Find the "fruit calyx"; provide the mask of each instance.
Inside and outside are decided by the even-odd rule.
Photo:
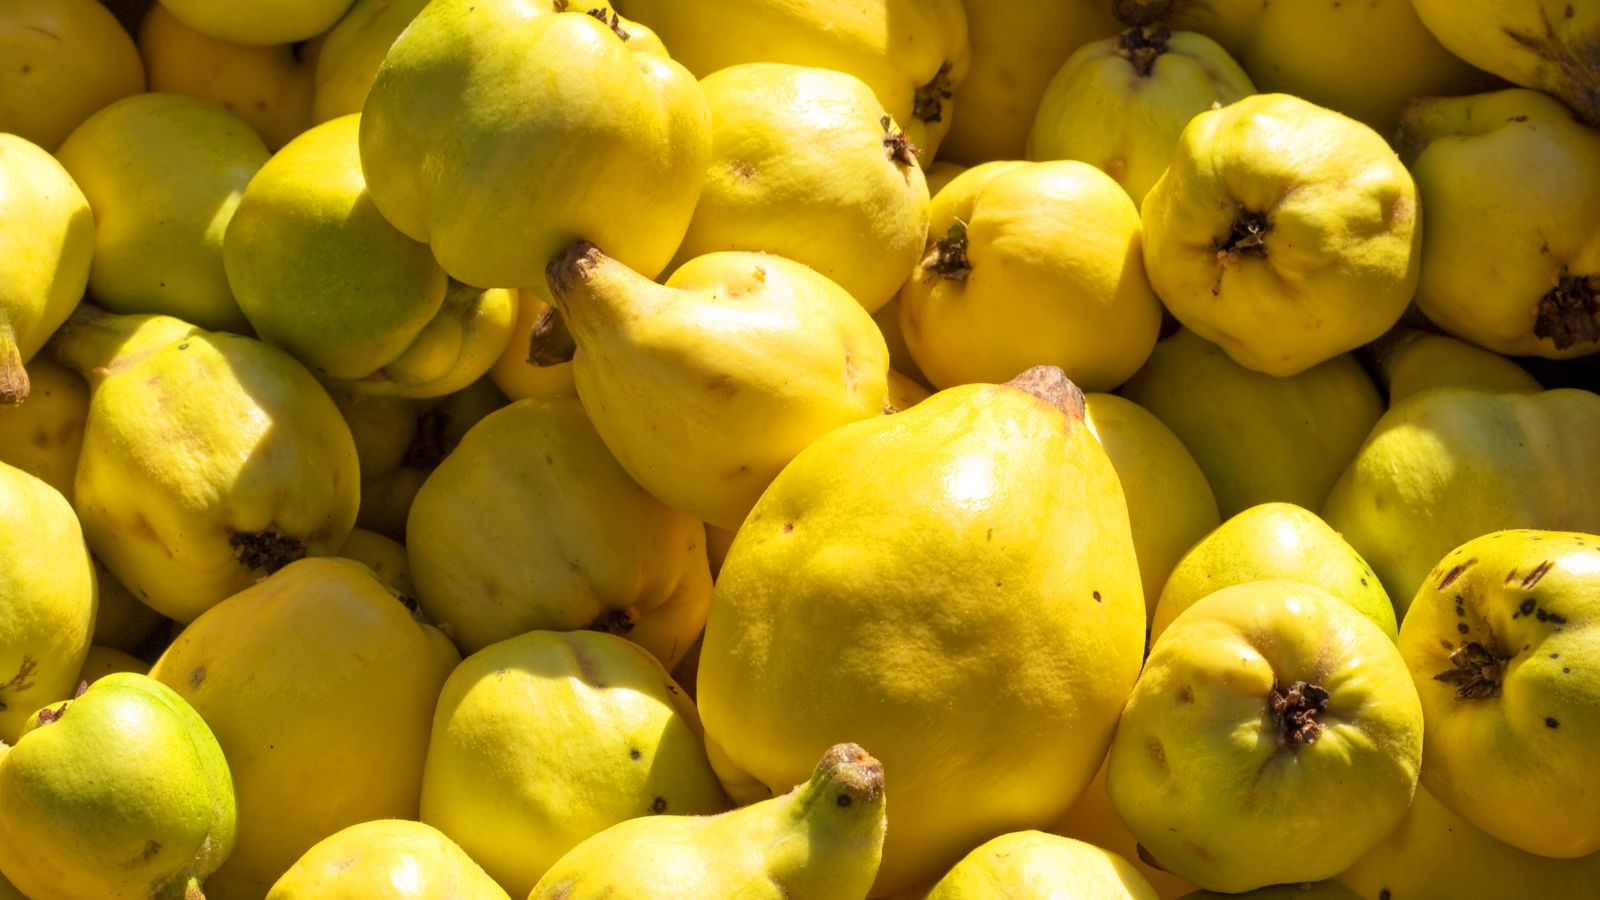
[[[889,159],[902,166],[914,165],[922,151],[912,143],[902,130],[898,131],[894,130],[891,116],[885,115],[879,120],[884,132],[882,143],[886,149]]]
[[[1141,77],[1150,78],[1157,59],[1170,49],[1168,43],[1171,37],[1171,30],[1162,26],[1155,27],[1133,27],[1123,32],[1118,38],[1118,55],[1127,60]]]
[[[921,264],[922,268],[954,281],[965,281],[971,270],[966,253],[968,248],[967,225],[958,219],[948,229],[945,237],[931,243]]]
[[[30,393],[30,379],[14,341],[8,332],[0,336],[0,407],[19,404],[26,400]]]
[[[1006,383],[1006,386],[1021,390],[1054,406],[1070,417],[1082,421],[1085,415],[1085,398],[1081,389],[1070,380],[1059,367],[1047,365],[1030,367]]]
[[[307,548],[299,539],[283,533],[273,525],[265,529],[253,532],[237,532],[230,536],[229,543],[234,550],[235,558],[246,568],[252,571],[260,570],[270,575],[291,563],[307,556]]]
[[[586,14],[598,20],[609,27],[621,40],[626,41],[631,37],[621,25],[620,16],[614,11],[609,12],[603,8],[592,8],[587,10]]]
[[[1242,255],[1252,255],[1264,258],[1267,254],[1265,239],[1273,228],[1266,214],[1242,209],[1232,222],[1228,235],[1215,243],[1217,258],[1224,266],[1236,263]]]
[[[951,65],[947,62],[942,64],[932,79],[915,92],[913,110],[914,115],[924,123],[936,123],[942,120],[944,103],[953,97],[953,88],[950,84],[949,76]]]
[[[1326,710],[1330,697],[1329,692],[1320,686],[1302,681],[1295,681],[1286,690],[1276,682],[1268,698],[1269,706],[1278,722],[1277,742],[1280,747],[1298,747],[1311,744],[1319,737],[1324,727],[1318,718]]]
[[[548,307],[536,321],[531,330],[528,363],[540,367],[549,367],[573,361],[576,350],[576,344],[564,319],[554,307]]]
[[[1563,273],[1555,287],[1539,301],[1533,334],[1539,339],[1550,338],[1558,350],[1564,350],[1578,344],[1600,342],[1600,324],[1595,316],[1600,310],[1600,276],[1588,276]]]
[[[1434,680],[1457,685],[1457,700],[1491,699],[1500,696],[1507,658],[1481,643],[1475,641],[1463,643],[1448,655],[1452,668],[1433,676]]]
[[[602,610],[590,624],[586,626],[586,630],[621,636],[625,636],[631,632],[637,623],[637,613],[632,607],[614,607]]]

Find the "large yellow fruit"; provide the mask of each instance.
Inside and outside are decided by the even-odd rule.
[[[156,662],[150,675],[174,689],[207,721],[229,762],[238,802],[238,840],[233,853],[207,884],[212,898],[259,898],[310,846],[352,824],[379,818],[416,818],[427,738],[438,692],[460,657],[440,631],[415,619],[411,611],[362,564],[340,559],[309,559],[293,563],[262,582],[223,601],[190,624]]]
[[[271,2],[256,0],[159,0],[173,15],[198,32],[233,43],[248,45],[282,45],[313,38],[332,27],[351,4],[351,0],[275,0]]]
[[[1255,93],[1254,84],[1233,59],[1209,37],[1193,32],[1135,27],[1119,35],[1079,47],[1053,77],[1042,98],[1027,139],[1026,157],[1033,160],[1074,159],[1095,165],[1123,186],[1137,206],[1169,165],[1183,129],[1195,115]]]
[[[9,0],[0,10],[0,79],[0,130],[53,150],[83,120],[108,103],[145,90],[145,77],[137,49],[124,29],[102,3],[95,0]]]
[[[1063,896],[1102,898],[1106,900],[1157,900],[1157,892],[1129,861],[1114,853],[1074,839],[1034,831],[1005,834],[978,846],[940,879],[927,896],[927,900],[987,900],[998,896],[1022,900],[1048,900]]]
[[[1489,835],[1525,851],[1551,857],[1572,858],[1600,852],[1600,790],[1589,776],[1600,762],[1600,674],[1591,665],[1600,653],[1600,537],[1574,532],[1516,530],[1492,532],[1469,540],[1442,558],[1419,590],[1402,625],[1400,646],[1422,698],[1427,725],[1424,782],[1439,801]]]
[[[0,680],[0,744],[15,742],[36,709],[70,695],[90,643],[96,612],[96,580],[80,527],[66,500],[46,483],[16,468],[0,462]]]
[[[391,819],[365,822],[347,828],[323,840],[306,852],[270,889],[266,900],[509,900],[508,895],[464,851],[436,829],[419,822]]]
[[[1375,385],[1354,358],[1344,354],[1290,378],[1277,378],[1248,369],[1230,360],[1223,350],[1185,329],[1158,343],[1147,365],[1125,386],[1124,395],[1156,415],[1184,442],[1214,490],[1221,516],[1228,517],[1257,504],[1283,500],[1313,510],[1320,509],[1327,494],[1384,410]]]
[[[1449,336],[1416,330],[1395,330],[1373,345],[1373,358],[1381,380],[1387,389],[1390,407],[1413,395],[1433,387],[1461,387],[1489,391],[1528,393],[1542,390],[1540,383],[1517,363],[1495,353]]]
[[[37,356],[26,366],[31,387],[27,402],[15,405],[0,405],[0,461],[39,478],[71,500],[76,468],[81,448],[89,402],[88,386],[80,376],[46,356]]]
[[[88,277],[95,244],[95,226],[89,204],[71,177],[56,159],[33,143],[10,134],[0,133],[0,406],[16,405],[29,397],[29,380],[25,365],[72,312],[82,296]]]
[[[1145,276],[1139,213],[1124,191],[1108,175],[1083,162],[1065,161],[1036,163],[1009,161],[983,164],[959,174],[934,199],[926,252],[900,292],[901,331],[920,369],[935,387],[1004,380],[1034,364],[1056,365],[1085,390],[1110,391],[1131,376],[1148,357],[1160,330],[1161,307]]]
[[[1354,547],[1378,574],[1402,618],[1432,567],[1455,547],[1476,536],[1503,529],[1520,528],[1600,532],[1600,484],[1592,475],[1600,466],[1600,395],[1572,388],[1517,395],[1444,387],[1418,393],[1387,411],[1328,496],[1322,517]]]
[[[543,284],[545,266],[576,238],[590,240],[652,278],[666,266],[684,235],[700,192],[710,148],[710,116],[704,95],[688,72],[661,52],[659,42],[627,37],[629,23],[605,24],[581,8],[542,0],[433,0],[394,43],[379,70],[361,115],[360,160],[375,205],[402,233],[430,245],[444,270],[458,280],[481,287],[528,287]]]
[[[170,315],[207,329],[248,333],[250,325],[234,300],[223,265],[223,237],[248,184],[270,155],[249,124],[210,103],[176,94],[150,93],[127,98],[102,109],[76,129],[56,154],[88,198],[96,222],[96,246],[88,283],[98,305],[114,312]]]
[[[1286,94],[1251,95],[1222,109],[1200,113],[1184,128],[1170,167],[1147,194],[1142,207],[1146,269],[1157,294],[1182,324],[1220,346],[1239,364],[1275,376],[1288,377],[1377,338],[1396,322],[1412,297],[1420,272],[1421,229],[1416,190],[1409,173],[1381,136],[1363,124]]]
[[[1561,103],[1531,90],[1511,90],[1469,97],[1418,100],[1407,107],[1403,120],[1402,144],[1417,155],[1411,165],[1428,218],[1422,247],[1423,275],[1416,296],[1417,307],[1444,330],[1498,353],[1563,358],[1600,353],[1600,136],[1600,130],[1578,123]],[[1524,172],[1526,176],[1508,180],[1506,171]]]
[[[768,63],[734,65],[705,77],[700,84],[711,107],[711,156],[704,187],[676,259],[681,262],[716,250],[766,251],[807,265],[845,288],[871,313],[894,296],[921,255],[928,226],[928,191],[915,149],[864,82],[847,74],[823,69]]]
[[[460,844],[511,895],[523,898],[559,858],[589,837],[623,821],[652,814],[707,815],[727,810],[728,802],[707,759],[696,709],[653,656],[619,637],[592,632],[530,631],[470,655],[446,682],[438,701],[422,785],[421,818]]]
[[[970,59],[965,15],[960,0],[746,0],[733,4],[711,0],[627,0],[616,4],[620,11],[655,30],[672,54],[699,78],[741,62],[770,62],[832,69],[848,73],[867,83],[894,120],[904,126],[913,143],[932,159],[953,118],[952,92],[964,79]]]
[[[701,655],[698,690],[712,760],[736,801],[762,798],[804,778],[818,754],[837,741],[857,738],[885,763],[895,810],[875,891],[884,895],[930,883],[979,843],[1005,832],[1050,826],[1069,807],[1093,777],[1143,654],[1144,619],[1137,560],[1116,470],[1083,422],[1082,394],[1056,370],[1040,367],[1005,385],[970,385],[944,390],[907,411],[841,427],[811,445],[783,470],[739,531],[717,582]]]
[[[1287,581],[1260,581],[1226,588],[1193,605],[1157,640],[1120,721],[1108,760],[1107,784],[1113,805],[1146,850],[1163,867],[1208,889],[1232,893],[1280,883],[1313,881],[1338,875],[1401,823],[1416,787],[1423,749],[1423,711],[1399,650],[1376,625],[1346,604],[1315,587]]]

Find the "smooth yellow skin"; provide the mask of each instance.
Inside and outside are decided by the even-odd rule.
[[[458,846],[434,828],[418,822],[390,819],[355,824],[319,842],[294,864],[269,890],[265,900],[469,900],[509,900],[508,895]]]
[[[188,95],[223,107],[254,127],[269,149],[277,150],[313,124],[311,113],[314,88],[314,67],[302,61],[292,46],[245,46],[198,32],[173,15],[162,3],[152,5],[141,22],[138,40],[151,90]]]
[[[531,336],[535,324],[549,307],[540,290],[522,289],[517,292],[518,304],[511,334],[501,354],[490,369],[488,377],[511,400],[577,396],[570,362],[549,366],[538,366],[529,361]]]
[[[1061,820],[1051,827],[1050,832],[1080,841],[1116,854],[1134,867],[1149,883],[1162,900],[1171,900],[1196,890],[1193,884],[1171,873],[1151,866],[1138,856],[1138,842],[1112,806],[1106,785],[1106,766],[1103,761],[1093,781]]]
[[[700,83],[711,109],[711,152],[703,191],[675,260],[679,263],[710,252],[732,250],[770,252],[807,265],[843,287],[871,313],[893,298],[922,253],[929,222],[929,192],[918,160],[909,150],[898,156],[885,142],[902,131],[900,124],[882,122],[887,114],[867,84],[843,72],[771,63],[735,65],[709,75]]]
[[[30,474],[0,462],[0,679],[0,742],[14,742],[33,713],[44,704],[69,696],[89,645],[96,612],[96,582],[82,532],[69,504],[56,490]]]
[[[1183,325],[1223,347],[1236,362],[1263,373],[1286,378],[1377,338],[1398,320],[1414,293],[1420,273],[1421,230],[1416,188],[1404,166],[1380,135],[1360,123],[1287,94],[1251,95],[1225,108],[1198,114],[1183,130],[1170,166],[1146,196],[1142,206],[1145,265],[1156,292]],[[1228,253],[1230,234],[1245,216],[1265,217],[1266,231],[1258,247]]]
[[[335,552],[353,526],[358,502],[357,458],[350,433],[321,385],[293,358],[253,339],[201,329],[165,316],[109,316],[84,311],[52,343],[56,358],[89,378],[92,395],[75,485],[74,505],[94,553],[142,602],[183,623],[259,578],[230,543],[235,535],[270,530],[300,543],[312,556]]]
[[[732,897],[762,900],[815,897],[865,897],[879,866],[886,827],[883,767],[855,744],[831,747],[808,780],[785,794],[716,816],[648,816],[626,820],[584,841],[557,862],[528,895],[529,900],[600,900],[611,897],[693,900],[708,897]]]
[[[995,162],[968,169],[947,185],[933,202],[927,252],[901,290],[901,328],[912,355],[934,387],[1002,382],[1033,364],[1056,365],[1086,391],[1109,391],[1128,379],[1148,357],[1160,330],[1161,306],[1144,273],[1141,226],[1137,209],[1113,179],[1088,164],[1074,161],[1039,162]],[[935,244],[965,226],[964,274],[936,270]]]
[[[141,674],[119,673],[102,678],[76,699],[50,708],[59,717],[47,724],[38,723],[0,757],[0,870],[32,900],[170,900],[200,896],[196,887],[227,858],[235,842],[236,808],[228,761],[202,718],[168,687]]]
[[[0,132],[18,136],[53,151],[79,123],[110,102],[146,90],[145,75],[135,44],[105,5],[97,0],[9,0],[0,10],[0,75]]]
[[[415,597],[416,592],[409,566],[405,546],[397,541],[375,532],[356,527],[341,546],[337,555],[366,565],[386,585],[399,594]]]
[[[1019,900],[1048,900],[1063,896],[1093,900],[1157,900],[1159,894],[1131,863],[1114,853],[1077,840],[1036,831],[1005,833],[977,847],[941,879],[927,896],[927,900],[987,900],[998,896]]]
[[[352,384],[356,391],[419,398],[436,398],[466,390],[490,371],[502,356],[514,331],[519,304],[518,291],[507,289],[482,289],[451,281],[448,285],[440,311],[422,327],[402,354],[376,372]]]
[[[1205,597],[1228,586],[1263,580],[1288,580],[1311,585],[1350,605],[1380,628],[1393,641],[1398,633],[1395,609],[1380,581],[1363,559],[1342,537],[1312,512],[1290,503],[1265,503],[1238,513],[1195,544],[1170,572],[1152,614],[1151,641],[1155,641],[1180,614]]]
[[[1402,626],[1400,647],[1421,695],[1428,726],[1423,779],[1436,798],[1478,828],[1524,852],[1569,859],[1600,852],[1600,791],[1589,776],[1600,754],[1600,675],[1585,664],[1600,652],[1600,537],[1576,532],[1518,530],[1493,532],[1471,539],[1443,557],[1419,590]],[[1440,680],[1437,676],[1471,664],[1450,654],[1473,644],[1501,664],[1482,692],[1463,697],[1473,684]]]
[[[906,412],[841,427],[807,448],[779,475],[738,533],[717,583],[702,650],[697,690],[712,760],[736,801],[758,799],[802,778],[818,752],[847,735],[871,748],[889,772],[895,815],[874,895],[889,895],[936,880],[974,846],[998,833],[1050,826],[1093,777],[1140,662],[1144,640],[1143,599],[1125,501],[1113,465],[1077,413],[1010,386],[970,385],[944,390]],[[875,550],[886,539],[901,549],[889,556]],[[961,815],[950,815],[952,797],[959,797]]]
[[[430,0],[355,0],[346,13],[324,37],[316,58],[312,114],[313,122],[320,123],[361,111],[379,67],[393,42]]]
[[[96,223],[96,246],[88,284],[98,304],[112,312],[172,315],[207,329],[249,333],[250,325],[233,298],[223,266],[223,236],[249,181],[270,157],[265,145],[247,123],[210,103],[176,94],[150,93],[127,98],[103,108],[72,133],[56,154],[88,198]]]
[[[118,649],[94,645],[90,645],[78,677],[78,684],[92,685],[101,679],[116,673],[148,674],[151,665]],[[68,695],[60,699],[67,699],[72,695]]]
[[[443,269],[459,281],[483,287],[527,287],[543,284],[545,265],[575,239],[588,239],[652,278],[668,264],[691,218],[710,152],[710,114],[703,94],[688,71],[659,52],[660,42],[625,40],[577,5],[557,14],[550,0],[434,0],[392,46],[373,84],[361,117],[360,156],[375,205],[403,234],[430,244]]]
[[[1421,331],[1412,330],[1391,333],[1374,346],[1374,357],[1380,377],[1387,388],[1390,406],[1431,387],[1460,387],[1507,393],[1531,393],[1543,390],[1539,382],[1518,364],[1502,356],[1455,338]]]
[[[313,38],[334,26],[351,4],[351,0],[276,0],[267,4],[256,0],[160,0],[161,5],[192,29],[218,39],[244,45],[282,45]]]
[[[1328,496],[1321,516],[1363,556],[1380,578],[1402,619],[1432,567],[1455,547],[1476,536],[1503,529],[1525,527],[1600,533],[1600,486],[1593,478],[1600,441],[1600,397],[1586,390],[1562,389],[1530,394],[1506,394],[1445,387],[1422,392],[1389,409]]]
[[[1188,608],[1156,642],[1121,719],[1108,759],[1107,784],[1113,805],[1142,845],[1163,867],[1211,891],[1238,892],[1268,885],[1333,878],[1400,824],[1415,792],[1423,749],[1423,711],[1400,654],[1388,636],[1353,608],[1316,587],[1285,581],[1260,581],[1222,589]],[[1328,702],[1314,720],[1322,727],[1311,741],[1298,745],[1280,740],[1285,730],[1270,706],[1272,694],[1301,682],[1325,688]]]
[[[653,656],[621,637],[589,631],[570,632],[530,631],[471,655],[450,677],[439,698],[423,779],[421,819],[457,841],[510,895],[524,898],[550,866],[583,840],[623,820],[658,812],[701,816],[727,810],[729,804],[705,755],[700,723],[692,704]]]
[[[575,246],[550,268],[553,297],[579,347],[573,370],[578,395],[606,446],[632,478],[667,505],[721,528],[736,529],[773,477],[811,442],[845,423],[880,415],[888,405],[886,344],[868,314],[846,291],[808,267],[771,254],[729,251],[696,257],[659,286],[592,247]]]
[[[61,164],[37,145],[10,134],[0,133],[0,407],[15,405],[29,397],[29,380],[24,366],[71,313],[83,294],[95,245],[95,224],[86,198]]]
[[[460,655],[439,630],[416,620],[404,604],[364,566],[350,560],[313,558],[294,562],[260,583],[225,600],[188,626],[154,664],[150,675],[173,688],[206,719],[229,761],[238,798],[239,832],[234,852],[208,883],[207,895],[214,898],[259,897],[313,844],[347,826],[378,818],[416,818],[427,737],[437,695]]]
[[[0,405],[0,462],[22,470],[42,480],[71,500],[73,495],[73,483],[88,411],[89,395],[87,384],[75,373],[45,356],[37,356],[26,365],[32,389],[26,402],[15,405]]]
[[[518,401],[479,422],[424,483],[412,505],[406,528],[407,552],[421,606],[434,621],[448,624],[461,647],[469,653],[534,629],[565,631],[589,628],[614,632],[648,649],[670,668],[682,657],[704,624],[711,588],[702,523],[665,505],[634,483],[612,457],[575,398]]]
[[[1600,9],[1590,4],[1560,0],[1411,0],[1417,15],[1445,48],[1474,65],[1520,85],[1540,90],[1563,100],[1589,122],[1600,127]]]
[[[1143,586],[1147,616],[1154,614],[1160,592],[1174,566],[1194,544],[1221,523],[1216,501],[1201,469],[1176,435],[1152,414],[1132,402],[1114,395],[1094,393],[1086,395],[1086,424],[1103,447],[1116,470],[1123,489]]]
[[[94,561],[94,573],[97,585],[97,611],[94,621],[93,644],[115,649],[127,653],[139,652],[156,630],[169,623],[167,619],[141,602],[98,561]]]
[[[1364,899],[1377,900],[1384,892],[1393,900],[1426,900],[1442,893],[1460,900],[1495,900],[1506,897],[1582,897],[1600,881],[1600,853],[1569,860],[1539,856],[1521,851],[1482,832],[1444,806],[1420,785],[1407,817],[1400,827],[1338,878]]]
[[[1077,49],[1053,77],[1043,95],[1029,133],[1025,153],[1029,160],[1075,159],[1090,163],[1108,174],[1127,191],[1137,206],[1170,163],[1184,127],[1199,113],[1234,102],[1257,91],[1248,76],[1220,45],[1204,35],[1182,31],[1171,33],[1154,63],[1146,63],[1133,52],[1151,36],[1140,29],[1130,29],[1121,35],[1085,44]]]
[[[1423,244],[1424,274],[1416,296],[1417,307],[1447,332],[1499,353],[1562,359],[1600,352],[1600,344],[1586,335],[1551,334],[1541,327],[1547,315],[1546,300],[1561,281],[1587,276],[1600,293],[1600,130],[1579,124],[1559,102],[1535,91],[1513,90],[1471,97],[1419,100],[1406,108],[1403,140],[1419,149],[1412,166],[1428,217]],[[1588,333],[1598,332],[1593,306],[1567,314],[1578,322],[1588,318]],[[1526,172],[1526,177],[1507,179],[1506,171]]]
[[[1352,356],[1340,356],[1291,378],[1275,378],[1246,368],[1230,360],[1222,349],[1184,329],[1158,344],[1147,365],[1126,385],[1123,394],[1157,416],[1184,442],[1214,490],[1220,513],[1226,518],[1261,502],[1282,501],[1319,510],[1330,489],[1383,411],[1382,400],[1371,380]]]
[[[767,62],[831,69],[851,74],[867,84],[887,111],[931,161],[954,118],[954,102],[937,92],[928,93],[924,104],[918,104],[918,90],[934,81],[946,65],[943,81],[948,90],[960,87],[970,62],[966,21],[960,0],[747,0],[736,4],[706,0],[627,0],[615,4],[620,12],[652,28],[676,59],[698,78],[740,63]]]
[[[960,110],[939,148],[939,157],[972,165],[988,161],[1024,158],[1026,139],[1048,84],[1068,57],[1082,45],[1116,34],[1120,29],[1110,4],[1089,0],[964,0],[972,62],[966,76],[955,92],[953,103]]]

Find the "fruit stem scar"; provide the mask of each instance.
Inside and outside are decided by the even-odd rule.
[[[1157,26],[1152,28],[1138,27],[1131,28],[1123,32],[1118,38],[1118,55],[1127,60],[1141,77],[1151,77],[1156,60],[1169,50],[1168,42],[1172,36],[1169,28]]]
[[[246,568],[252,571],[262,570],[270,575],[291,563],[307,556],[307,548],[299,539],[282,533],[273,525],[255,532],[237,532],[230,536],[229,542],[234,551],[236,559]]]
[[[1330,697],[1329,692],[1320,686],[1302,681],[1295,681],[1285,691],[1280,684],[1275,683],[1268,699],[1269,705],[1279,724],[1277,740],[1279,746],[1299,747],[1311,744],[1320,736],[1323,726],[1318,717],[1326,710]]]
[[[1550,338],[1557,350],[1564,350],[1575,345],[1600,341],[1600,324],[1595,316],[1600,310],[1600,275],[1576,275],[1564,273],[1558,278],[1556,286],[1539,300],[1533,334],[1540,339]]]
[[[1457,685],[1457,700],[1469,700],[1493,698],[1500,695],[1505,663],[1509,660],[1481,643],[1475,641],[1463,643],[1448,655],[1452,668],[1433,676],[1434,680]]]
[[[915,91],[913,112],[916,117],[925,123],[936,123],[942,120],[944,103],[954,95],[949,76],[951,64],[947,62],[942,64],[931,80]]]
[[[921,154],[921,150],[914,145],[905,134],[903,130],[896,132],[892,127],[892,117],[885,115],[880,118],[880,124],[884,132],[882,143],[887,150],[889,159],[902,166],[912,166]]]
[[[549,367],[572,361],[576,351],[576,344],[564,319],[553,306],[545,310],[535,322],[531,330],[528,363],[540,367]]]
[[[971,270],[967,257],[968,241],[966,224],[958,219],[948,229],[945,237],[932,242],[921,264],[923,268],[953,281],[965,281]]]
[[[1228,235],[1214,244],[1219,262],[1226,266],[1237,263],[1241,255],[1247,254],[1265,258],[1267,254],[1265,239],[1272,229],[1271,222],[1265,214],[1249,210],[1241,210],[1231,224]]]

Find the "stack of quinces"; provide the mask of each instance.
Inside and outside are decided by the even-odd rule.
[[[0,0],[0,895],[52,900],[883,898],[1145,898],[1228,895],[1407,899],[1600,896],[1600,396],[1592,390],[1600,343],[1600,0],[1372,0],[1360,3],[1133,0]]]

